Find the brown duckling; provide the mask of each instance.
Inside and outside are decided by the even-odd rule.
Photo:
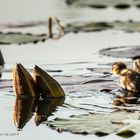
[[[115,62],[114,64],[113,62],[112,69],[112,73],[120,76],[120,78],[119,83],[122,88],[128,91],[132,91],[133,94],[133,92],[136,93],[135,96],[138,96],[137,94],[138,94],[139,91],[140,93],[140,73],[137,72],[131,69],[128,69],[126,65],[122,62]],[[130,94],[129,96],[131,96]]]

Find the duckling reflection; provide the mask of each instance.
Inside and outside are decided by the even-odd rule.
[[[124,91],[123,90],[122,95],[116,95],[114,99],[113,100],[113,104],[117,106],[123,105],[124,106],[127,104],[134,104],[138,103],[138,99],[140,98],[136,97],[135,98],[135,93],[130,91]]]
[[[64,102],[65,98],[46,98],[48,99],[40,100],[37,105],[36,112],[34,120],[35,124],[38,126],[42,123],[46,122],[49,116],[53,115],[54,114],[52,113],[56,111],[58,106],[62,106]]]
[[[15,127],[16,125],[17,130],[22,130],[23,128],[26,124],[32,117],[33,115],[34,110],[35,112],[35,98],[19,98],[19,97],[15,99],[14,113],[13,115],[14,121]]]

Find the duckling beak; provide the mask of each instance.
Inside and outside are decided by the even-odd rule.
[[[113,75],[113,72],[111,71],[109,72],[105,75],[109,76]]]
[[[113,73],[109,72],[111,73],[106,74],[105,78],[106,77],[113,75]]]

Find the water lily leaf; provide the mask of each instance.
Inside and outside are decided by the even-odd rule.
[[[103,49],[99,51],[100,54],[108,56],[124,58],[131,58],[139,55],[140,47],[140,46],[122,46],[120,47],[115,47]]]
[[[126,22],[115,21],[113,22],[97,22],[81,23],[74,23],[68,24],[66,25],[64,31],[66,32],[64,33],[73,32],[75,33],[80,32],[84,32],[99,31],[110,29],[119,30],[123,30],[129,32],[140,32],[140,22],[134,22],[130,21]]]
[[[117,134],[117,135],[122,137],[125,138],[129,138],[135,135],[136,133],[130,130],[124,130],[118,133]]]
[[[109,29],[113,28],[111,27],[113,26],[109,24],[104,22],[91,22],[89,23],[73,23],[66,25],[65,30],[64,28],[65,33],[74,32],[75,33],[80,32],[84,32],[99,31]]]
[[[99,31],[111,29],[118,30],[123,30],[129,32],[140,32],[140,22],[134,22],[130,21],[126,22],[115,21],[113,22],[83,22],[69,23],[64,26],[64,34],[72,32],[76,33],[81,32],[88,32]],[[42,42],[49,38],[46,34],[43,34],[37,35],[29,33],[11,32],[6,33],[2,32],[0,32],[0,44],[21,44],[32,43],[36,43],[42,41]],[[27,26],[28,25],[27,23],[23,26]]]
[[[140,3],[139,1],[131,0],[126,0],[128,1],[124,0],[116,0],[118,1],[110,0],[105,0],[107,1],[101,0],[96,1],[98,0],[85,0],[87,1],[81,0],[66,0],[66,4],[68,5],[77,6],[79,5],[83,7],[98,8],[105,8],[110,6],[114,6],[116,8],[121,9],[125,9],[130,7],[131,6],[136,5],[136,6],[140,4]]]
[[[125,125],[125,127],[129,124],[127,123],[111,123],[116,121],[121,122],[122,122],[127,119],[129,120],[130,119],[138,120],[139,114],[138,112],[133,113],[129,113],[124,111],[121,112],[115,112],[111,114],[91,114],[75,116],[72,116],[67,119],[58,118],[53,120],[48,123],[50,127],[57,130],[57,129],[61,129],[64,131],[68,131],[72,133],[79,134],[87,133],[88,134],[95,134],[99,136],[101,136],[116,132],[119,132]]]
[[[46,40],[46,36],[45,34],[39,35],[35,35],[27,33],[25,34],[13,32],[6,33],[2,33],[1,31],[0,36],[0,44],[19,44],[32,43],[36,43],[40,41],[44,41]]]

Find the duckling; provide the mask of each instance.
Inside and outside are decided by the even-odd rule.
[[[121,87],[127,91],[132,91],[129,93],[133,93],[133,95],[128,95],[130,96],[128,97],[132,96],[131,97],[135,95],[136,96],[138,96],[138,92],[140,92],[140,73],[137,72],[131,69],[128,69],[126,65],[122,62],[115,62],[114,64],[113,62],[112,69],[112,73],[120,76],[120,78],[119,83]]]
[[[136,56],[132,57],[133,66],[133,70],[134,70],[139,73],[140,73],[140,56]]]

